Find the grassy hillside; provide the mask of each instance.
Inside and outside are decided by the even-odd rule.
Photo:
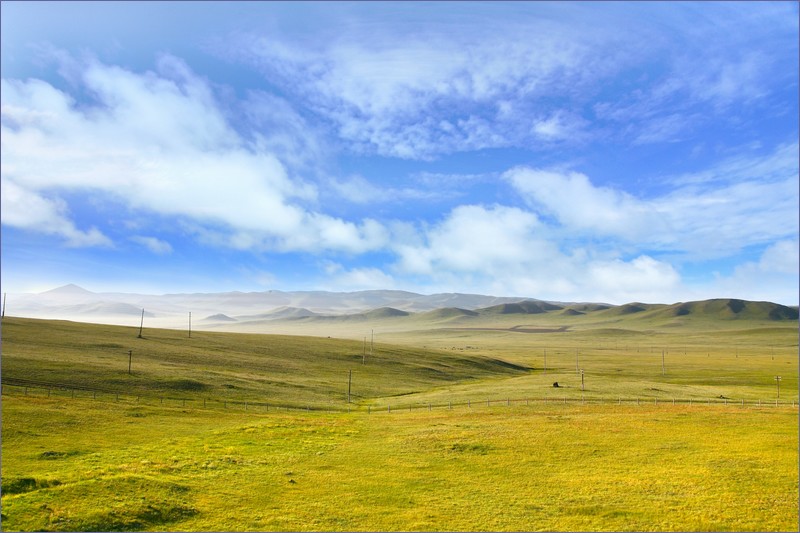
[[[35,380],[77,387],[87,387],[138,395],[168,395],[174,397],[202,397],[260,401],[284,405],[345,406],[350,369],[353,373],[351,392],[353,401],[410,394],[453,383],[518,375],[527,372],[523,366],[470,354],[455,355],[440,350],[393,346],[378,342],[373,348],[362,342],[329,338],[196,332],[190,338],[185,331],[145,329],[141,339],[136,328],[57,321],[7,318],[3,321],[2,380]],[[127,374],[131,349],[131,374]]]
[[[798,447],[796,322],[753,319],[723,320],[693,316],[634,318],[659,309],[606,317],[587,309],[587,315],[504,313],[480,316],[456,312],[376,318],[372,321],[330,323],[332,333],[357,339],[326,338],[318,320],[299,329],[316,337],[209,332],[145,329],[141,340],[136,328],[12,318],[2,322],[2,521],[4,530],[258,530],[434,530],[783,531],[797,528]],[[64,391],[8,387],[16,378],[112,391],[95,400],[85,392],[73,398]],[[201,403],[203,398],[313,408],[306,412]],[[353,412],[345,413],[348,371],[353,370]],[[364,342],[366,326],[377,329],[374,349]],[[775,407],[776,375],[781,375],[781,407]],[[670,398],[693,399],[696,403],[671,405]],[[132,374],[128,376],[128,350],[133,350]],[[576,368],[584,369],[585,391]],[[162,396],[189,400],[159,402]]]
[[[797,398],[798,322],[783,315],[793,309],[763,302],[738,302],[731,300],[714,300],[671,305],[632,304],[613,307],[583,304],[544,312],[535,306],[511,304],[470,312],[454,309],[352,322],[348,317],[313,317],[308,319],[233,325],[229,329],[265,332],[324,335],[362,339],[374,333],[376,339],[392,344],[443,350],[455,355],[478,356],[512,363],[533,370],[510,379],[486,381],[477,380],[465,385],[453,383],[403,397],[403,401],[422,403],[486,399],[583,397],[590,399],[645,398],[649,399],[740,400],[774,399],[777,393],[775,377],[780,375],[783,398]],[[373,402],[383,406],[394,399],[377,400]],[[584,387],[581,391],[580,369],[584,371]]]

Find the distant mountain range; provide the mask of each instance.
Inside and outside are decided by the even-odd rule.
[[[49,318],[128,325],[136,325],[144,312],[150,326],[181,327],[186,324],[190,312],[195,325],[212,326],[222,324],[285,321],[349,321],[367,321],[409,318],[434,321],[455,320],[502,315],[521,315],[556,314],[573,317],[589,314],[607,317],[632,315],[655,318],[668,318],[691,316],[717,319],[798,320],[798,308],[767,302],[757,302],[734,299],[718,299],[670,304],[647,304],[635,302],[622,305],[599,303],[572,303],[545,301],[521,297],[499,297],[473,294],[451,293],[424,295],[406,291],[380,290],[349,292],[303,291],[287,292],[281,291],[205,293],[153,295],[122,293],[95,293],[72,284],[36,294],[9,294],[6,312],[9,316]]]

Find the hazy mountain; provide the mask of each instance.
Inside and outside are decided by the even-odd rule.
[[[285,292],[281,291],[205,293],[151,295],[126,293],[95,293],[73,284],[36,294],[9,294],[6,313],[10,316],[22,316],[36,318],[55,318],[138,326],[138,320],[144,308],[147,325],[162,327],[184,327],[188,322],[188,313],[208,317],[201,321],[206,324],[275,322],[285,320],[309,322],[337,320],[354,321],[401,319],[408,316],[420,320],[460,320],[478,316],[558,314],[573,321],[583,316],[635,319],[673,320],[688,316],[721,319],[798,320],[798,309],[769,302],[755,302],[733,299],[718,299],[670,304],[648,304],[635,302],[617,306],[607,304],[550,302],[534,299],[455,293],[424,295],[406,291],[378,290],[347,292],[308,291]]]
[[[206,317],[201,321],[205,322],[235,322],[238,320],[223,314],[217,314]]]
[[[74,284],[68,284],[63,286],[43,292],[42,295],[58,296],[61,295],[93,295],[96,294]]]

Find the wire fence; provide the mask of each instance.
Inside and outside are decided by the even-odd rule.
[[[682,406],[778,407],[799,408],[800,403],[797,398],[781,399],[685,398],[669,398],[647,397],[642,398],[566,396],[558,397],[488,399],[439,402],[410,402],[393,404],[389,402],[334,405],[306,404],[276,401],[210,398],[206,397],[180,397],[154,393],[138,394],[102,388],[53,383],[36,380],[2,377],[1,395],[20,397],[45,398],[90,399],[106,403],[110,402],[141,405],[198,409],[233,410],[257,413],[265,413],[281,411],[350,413],[361,412],[369,414],[398,412],[467,409],[553,405]]]

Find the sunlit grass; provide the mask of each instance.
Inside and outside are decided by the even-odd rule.
[[[133,328],[8,318],[3,321],[2,380],[27,379],[102,390],[95,400],[90,390],[65,390],[3,386],[2,421],[3,530],[501,530],[784,531],[798,528],[797,328],[745,322],[716,331],[700,326],[623,331],[597,327],[553,334],[448,330],[384,333],[365,362],[363,340],[234,334],[150,330],[139,340]],[[353,370],[351,413],[346,413],[347,376]],[[777,374],[781,374],[781,407],[774,406]],[[127,374],[127,349],[134,349],[132,375]],[[576,351],[585,391],[575,366]]]
[[[797,527],[797,413],[792,408],[632,406],[547,406],[349,414],[277,413],[266,415],[161,408],[77,400],[68,402],[5,396],[3,404],[3,486],[25,477],[37,480],[41,487],[3,497],[4,530],[60,529],[281,530],[789,530]]]

